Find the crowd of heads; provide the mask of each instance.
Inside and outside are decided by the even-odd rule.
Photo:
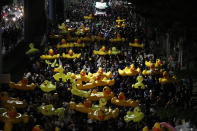
[[[0,16],[1,14],[0,23],[1,29],[3,30],[2,37],[2,43],[5,51],[9,51],[9,50],[14,48],[15,47],[18,40],[23,36],[24,20],[24,8],[22,3],[14,3],[16,4],[7,5],[3,7]]]
[[[127,124],[124,120],[127,111],[131,111],[134,109],[130,107],[117,107],[120,109],[120,113],[117,118],[104,121],[98,121],[87,118],[87,115],[73,110],[69,108],[69,102],[74,101],[77,103],[81,102],[85,99],[71,94],[70,90],[67,89],[71,87],[70,81],[65,83],[62,81],[58,82],[54,80],[53,75],[55,74],[52,67],[48,65],[44,61],[39,58],[41,54],[45,54],[49,48],[53,48],[56,53],[68,52],[68,49],[57,49],[56,45],[61,39],[49,39],[49,42],[41,49],[41,53],[27,58],[27,65],[23,77],[28,78],[29,83],[33,83],[40,85],[46,80],[52,81],[52,83],[56,85],[57,89],[49,93],[44,93],[38,87],[33,91],[22,91],[5,87],[0,89],[3,91],[7,91],[13,97],[19,97],[26,100],[28,104],[27,108],[19,110],[19,112],[26,112],[30,117],[30,122],[26,124],[18,124],[14,126],[14,130],[31,130],[36,125],[40,125],[44,130],[53,131],[57,126],[61,131],[68,130],[74,131],[83,130],[93,131],[98,130],[127,130],[140,131],[144,126],[148,126],[151,128],[155,122],[160,122],[165,121],[174,126],[179,126],[183,124],[179,122],[182,119],[173,114],[168,114],[163,118],[159,112],[167,112],[168,110],[176,108],[185,110],[191,108],[191,93],[192,89],[190,83],[187,79],[181,80],[175,83],[160,84],[158,78],[162,76],[156,75],[144,76],[144,83],[148,88],[144,89],[144,90],[132,88],[132,84],[136,83],[136,77],[127,76],[123,77],[119,75],[118,70],[123,68],[132,64],[142,69],[146,69],[145,62],[147,60],[154,61],[159,57],[163,62],[163,68],[172,74],[169,75],[173,76],[177,68],[171,68],[164,56],[158,56],[157,54],[153,54],[149,44],[149,38],[145,31],[145,26],[143,26],[143,20],[141,17],[137,17],[134,11],[128,11],[128,5],[122,6],[118,4],[114,5],[107,17],[100,16],[95,18],[93,21],[83,21],[83,16],[91,14],[95,9],[92,5],[94,1],[87,0],[80,3],[70,5],[67,16],[70,21],[66,25],[73,28],[79,28],[82,24],[91,28],[90,32],[81,37],[88,35],[93,35],[102,34],[107,39],[115,37],[117,33],[120,33],[122,37],[128,38],[128,42],[137,38],[145,45],[145,49],[130,47],[128,47],[124,41],[116,45],[121,52],[119,55],[111,55],[101,56],[92,54],[94,49],[99,49],[103,44],[108,48],[114,45],[107,41],[89,42],[85,43],[89,46],[82,48],[73,48],[74,51],[82,54],[80,58],[72,59],[58,59],[58,63],[62,65],[65,71],[65,73],[70,72],[77,74],[79,74],[82,69],[92,73],[97,72],[98,68],[102,67],[106,72],[111,71],[116,82],[111,88],[114,93],[117,94],[124,92],[127,99],[140,100],[140,107],[145,115],[144,119],[138,123],[131,122]],[[53,116],[45,116],[37,111],[37,107],[41,105],[47,105],[49,104],[53,104],[55,108],[62,107],[66,109],[63,119]],[[118,29],[115,27],[117,16],[120,16],[127,21],[128,28]],[[58,33],[58,29],[53,29],[51,33],[53,34]],[[116,107],[109,102],[106,106]],[[70,34],[74,37],[76,35]],[[99,91],[101,88],[97,88]]]

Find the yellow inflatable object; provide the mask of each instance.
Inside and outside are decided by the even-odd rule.
[[[93,50],[93,54],[98,55],[107,55],[108,53],[108,51],[107,51],[105,46],[102,46],[101,50],[100,48],[99,51]]]
[[[81,37],[78,39],[84,42],[91,42],[95,40],[94,37],[90,37],[86,36],[87,37]]]
[[[116,47],[112,47],[112,50],[109,50],[108,53],[110,55],[116,55],[121,53],[121,51],[117,50],[117,48]]]
[[[120,19],[120,17],[117,17],[116,22],[117,23],[116,27],[120,28],[121,27],[125,27],[127,25],[124,24],[125,20],[126,19]]]
[[[23,115],[19,113],[17,113],[16,109],[14,107],[10,108],[7,112],[2,113],[0,116],[0,121],[1,121],[5,123],[4,126],[4,131],[12,131],[13,125],[13,124],[17,124],[23,122],[23,123],[27,123],[29,120],[29,116],[27,114],[23,114]]]
[[[15,99],[18,99],[16,98],[9,97],[8,92],[0,92],[0,100],[3,101]]]
[[[122,38],[120,34],[117,34],[116,38],[112,38],[108,40],[112,43],[122,42],[125,42],[127,40],[124,38]]]
[[[83,69],[80,71],[80,74],[75,75],[75,79],[78,80],[80,80],[86,82],[90,81],[90,76],[86,74],[88,73]]]
[[[137,83],[133,84],[132,87],[138,89],[144,89],[148,87],[142,83],[144,79],[143,76],[138,76],[137,79]]]
[[[75,95],[82,97],[87,98],[90,96],[91,92],[92,91],[85,91],[75,88],[77,87],[73,88],[72,86],[71,92],[74,96]]]
[[[120,51],[115,48],[117,47],[112,47],[112,50],[109,50],[107,51],[105,46],[102,46],[101,50],[100,48],[99,51],[95,50],[93,50],[93,54],[98,55],[116,55],[122,53]]]
[[[49,60],[45,60],[45,63],[49,65],[53,68],[59,66],[56,59],[55,59],[53,63],[52,64]]]
[[[166,72],[168,71],[164,71],[163,73],[163,77],[161,78],[159,78],[159,83],[164,84],[168,83],[172,83],[177,82],[176,78],[174,75],[171,79],[168,73]]]
[[[122,76],[134,76],[138,75],[141,71],[141,69],[139,68],[136,69],[133,63],[132,65],[131,63],[130,67],[126,67],[122,70],[120,69],[118,69],[119,74]]]
[[[93,54],[96,55],[107,55],[109,53],[104,51],[99,51],[93,50]]]
[[[62,39],[60,43],[58,45],[57,43],[57,48],[68,48],[72,47],[70,48],[75,47],[85,47],[85,44],[80,42],[82,41],[80,40],[79,38],[77,42],[71,43],[67,43],[65,39]]]
[[[38,51],[40,50],[35,48],[33,43],[30,43],[29,46],[30,49],[26,52],[26,55],[30,55],[40,52]]]
[[[77,54],[74,53],[72,49],[71,48],[68,52],[68,54],[63,53],[62,56],[64,58],[71,59],[80,58],[81,57],[81,53]]]
[[[98,78],[97,76],[94,84],[96,87],[101,86],[111,86],[115,84],[115,80],[114,79],[110,80],[108,80],[105,76],[102,80],[98,75]],[[95,78],[94,77],[94,79],[95,79]]]
[[[149,131],[149,130],[148,126],[146,126],[141,130],[144,131]]]
[[[58,25],[58,28],[62,30],[63,30],[67,27],[66,26],[63,22],[61,25]]]
[[[95,88],[96,86],[96,84],[94,83],[90,83],[82,84],[82,82],[79,84],[77,84],[77,88],[81,90],[85,90]]]
[[[91,80],[91,76],[89,75],[91,75],[89,72],[88,76],[85,70],[81,70],[80,74],[75,75],[75,79],[77,84],[76,85],[77,88],[81,90],[91,89],[97,86],[95,84],[94,81]],[[85,81],[85,85],[84,83]]]
[[[27,104],[25,100],[21,101],[20,101],[18,97],[17,98],[9,97],[8,93],[6,92],[1,92],[0,94],[0,98],[2,105],[6,108],[14,107],[17,108],[24,108],[28,105]]]
[[[63,67],[60,67],[59,69],[59,73],[55,73],[57,74],[53,75],[53,77],[56,81],[60,81],[60,79],[64,82],[66,82],[69,78],[70,80],[70,73],[69,72],[66,74],[64,74],[64,70]]]
[[[145,61],[145,65],[150,68],[153,67],[158,68],[163,66],[162,61],[160,59],[156,59],[156,61],[157,62],[153,63],[150,61]]]
[[[92,105],[92,109],[94,109],[94,111],[97,110],[101,109],[102,110],[107,110],[106,106],[107,102],[107,99],[103,98],[102,98],[100,99],[99,100],[99,105]],[[109,109],[110,109],[110,108],[109,107]]]
[[[60,25],[58,25],[58,29],[60,30],[60,33],[68,33],[68,31],[69,31],[67,26],[63,23]]]
[[[93,36],[91,37],[96,41],[104,41],[105,39],[100,33],[99,35]]]
[[[18,98],[13,99],[12,97],[12,99],[4,101],[2,103],[5,108],[15,107],[16,108],[24,108],[28,105],[27,104],[25,100],[21,101],[20,102],[19,98]]]
[[[56,90],[56,86],[51,83],[53,82],[46,80],[40,85],[41,90],[45,92],[50,92],[54,90]]]
[[[71,93],[74,95],[80,96],[81,97],[88,98],[90,96],[91,92],[92,91],[85,91],[78,89],[77,89],[75,80],[71,79],[72,85]]]
[[[59,65],[59,67],[53,69],[53,72],[59,73],[63,70],[62,69],[64,70],[62,66],[63,65]]]
[[[85,103],[81,103],[77,104],[76,103],[71,101],[69,104],[70,109],[76,110],[76,111],[84,113],[89,113],[95,111],[91,108],[92,106],[92,102],[89,100],[87,99],[83,102]]]
[[[129,43],[129,46],[133,47],[144,48],[144,44],[139,44],[139,42],[137,38],[136,40],[135,38],[134,43]]]
[[[156,122],[153,127],[153,131],[162,131],[161,126],[159,122]]]
[[[115,84],[115,80],[114,79],[110,80],[108,79],[112,78],[112,73],[110,72],[103,72],[105,71],[101,68],[99,68],[97,72],[93,74],[91,78],[92,78],[92,79],[95,83],[96,86],[111,86]]]
[[[80,28],[79,27],[75,33],[77,35],[81,35],[85,34],[85,33],[90,31],[90,28],[89,27],[85,27],[83,24]]]
[[[108,71],[110,72],[104,72],[104,69],[100,67],[99,68],[97,72],[93,74],[93,76],[98,77],[100,78],[96,78],[100,80],[101,79],[106,78],[104,77],[108,78],[112,78],[113,74],[112,76],[112,72]]]
[[[44,131],[40,125],[35,125],[32,130],[33,131]]]
[[[47,116],[54,116],[52,115],[60,116],[60,117],[64,115],[65,109],[63,108],[57,108],[56,110],[52,104],[49,105],[47,105],[38,107],[38,111],[44,115]]]
[[[123,42],[127,39],[123,38],[113,38],[109,40],[111,43]]]
[[[159,69],[161,70],[156,69],[150,70],[152,69],[148,70],[146,70],[146,69],[142,71],[142,74],[145,75],[145,76],[154,74],[159,75],[163,74],[164,70],[165,69]]]
[[[111,119],[118,117],[119,113],[119,109],[117,108],[113,110],[111,109],[107,109],[105,110],[99,109],[92,112],[88,113],[88,118],[91,119],[96,120],[103,121]]]
[[[9,87],[12,88],[14,88],[20,90],[34,90],[36,87],[37,86],[33,83],[32,82],[29,86],[28,83],[28,79],[27,78],[23,78],[22,80],[17,83],[11,82],[9,83]]]
[[[93,15],[91,14],[88,16],[84,16],[84,19],[90,20],[94,19]]]
[[[102,68],[99,68],[97,72],[92,74],[93,73],[88,73],[88,76],[87,73],[83,70],[79,73],[81,74],[75,75],[73,75],[73,77],[76,81],[76,86],[77,88],[82,90],[91,89],[95,87],[102,86],[110,86],[114,85],[115,81],[114,79],[110,80],[108,79],[112,78],[112,73],[110,72],[104,72]]]
[[[132,99],[126,100],[125,101],[125,96],[123,92],[120,92],[119,97],[118,95],[118,99],[117,97],[113,97],[111,100],[111,103],[119,106],[131,107],[135,107],[139,106],[139,101],[131,100]]]
[[[41,55],[40,58],[43,59],[56,59],[60,58],[60,54],[56,54],[55,56],[53,49],[49,49],[48,54],[49,55]]]
[[[144,113],[140,111],[142,110],[138,107],[135,107],[133,112],[129,111],[128,111],[126,116],[124,116],[125,123],[126,121],[127,123],[131,121],[136,122],[140,122],[144,117]]]
[[[102,98],[104,98],[108,100],[109,100],[114,97],[114,94],[109,87],[104,87],[102,92],[98,92],[95,90],[93,90],[88,98],[88,99],[92,101],[96,101]]]

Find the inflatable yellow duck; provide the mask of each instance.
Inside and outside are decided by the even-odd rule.
[[[159,122],[156,122],[153,127],[153,131],[162,131],[161,126]]]
[[[161,78],[159,78],[159,83],[164,84],[169,83],[173,83],[177,81],[175,76],[174,75],[171,79],[168,72],[166,71],[163,72],[163,77]]]
[[[117,22],[116,27],[120,28],[123,27],[125,27],[126,26],[124,22],[125,22],[125,19],[122,19],[118,16],[116,20],[116,24]]]
[[[94,18],[92,14],[87,15],[89,16],[84,16],[84,19],[89,20],[95,19]]]
[[[116,38],[111,38],[109,41],[112,43],[124,42],[126,39],[121,37],[121,35],[119,34],[117,34]]]
[[[71,78],[72,86],[71,93],[74,95],[82,97],[87,98],[90,96],[91,92],[92,91],[85,91],[78,89],[76,85],[77,85],[75,80],[72,80]]]
[[[31,55],[35,54],[39,52],[39,49],[35,48],[33,43],[30,43],[29,45],[29,49],[26,53],[26,55]]]
[[[12,88],[14,88],[20,90],[34,90],[36,88],[36,84],[32,83],[29,85],[28,83],[28,79],[26,78],[22,78],[22,80],[17,83],[11,82],[9,83],[9,87]]]
[[[117,108],[113,110],[109,107],[109,108],[106,107],[107,101],[108,100],[104,98],[100,98],[102,99],[99,99],[99,105],[92,105],[92,107],[93,111],[88,113],[88,117],[91,119],[99,120],[101,121],[110,119],[115,118],[119,115],[119,109]]]
[[[42,114],[46,116],[53,116],[54,115],[59,116],[63,116],[65,111],[65,109],[63,108],[57,108],[56,110],[52,104],[48,105],[43,105],[39,107],[38,106],[38,111]]]
[[[25,108],[27,105],[26,101],[24,99],[23,101],[19,100],[18,96],[17,98],[9,97],[8,93],[6,92],[1,92],[0,95],[0,99],[3,106],[3,107],[8,108],[14,107],[17,108]]]
[[[57,63],[57,59],[56,58],[53,62],[53,63],[48,60],[45,60],[45,63],[52,68],[57,67],[60,65]],[[55,70],[54,72],[56,72]]]
[[[62,33],[65,34],[63,33],[68,33],[68,27],[63,23],[60,25],[58,25],[58,30],[59,28],[61,34]]]
[[[126,67],[122,70],[120,69],[118,69],[119,74],[122,76],[134,76],[138,75],[141,71],[141,69],[139,68],[136,69],[133,63],[132,65],[131,63],[130,67]]]
[[[83,43],[81,42],[84,41],[89,41],[86,39],[82,39],[80,38],[77,40],[78,41],[74,43],[74,47],[84,47],[87,46]]]
[[[154,69],[150,69],[148,70],[146,69],[142,71],[142,74],[145,76],[154,74],[159,75],[163,74],[164,70],[165,69],[158,69],[152,68]]]
[[[148,126],[146,126],[141,130],[144,131],[149,131],[149,130]]]
[[[2,103],[5,108],[15,107],[16,108],[24,108],[28,105],[27,104],[25,100],[21,101],[17,98],[15,99],[13,99],[7,100],[3,102]]]
[[[121,53],[122,52],[115,47],[112,47],[112,49],[108,51],[108,54],[111,55],[116,55]]]
[[[115,84],[115,80],[114,79],[110,80],[108,79],[112,78],[112,73],[110,72],[106,72],[108,73],[104,72],[103,68],[99,68],[97,72],[93,74],[93,76],[92,77],[95,82],[96,86],[111,86]]]
[[[85,33],[90,31],[90,28],[89,27],[85,27],[83,24],[80,28],[79,27],[75,33],[77,35],[84,35]]]
[[[111,119],[118,117],[119,113],[119,109],[117,108],[113,110],[113,109],[104,110],[100,109],[99,109],[92,112],[88,113],[88,118],[91,119],[96,120],[103,121]]]
[[[29,116],[27,114],[23,114],[23,115],[19,113],[18,114],[15,108],[16,107],[10,107],[12,108],[9,108],[7,112],[2,113],[0,116],[0,121],[4,122],[4,131],[12,131],[13,125],[13,124],[17,124],[23,122],[23,123],[27,123],[29,120]]]
[[[33,131],[44,131],[40,125],[35,125],[32,130]]]
[[[129,111],[128,111],[126,116],[124,116],[125,123],[126,121],[127,123],[131,121],[136,122],[140,122],[144,117],[144,113],[140,111],[142,110],[138,107],[135,107],[133,112]]]
[[[62,56],[64,58],[71,59],[80,58],[81,57],[81,53],[77,54],[76,55],[72,49],[71,48],[68,52],[68,54],[63,53]]]
[[[51,81],[45,80],[40,86],[41,90],[45,92],[50,92],[54,90],[56,90],[56,86],[54,84],[53,85]]]
[[[96,101],[100,99],[100,98],[104,98],[108,100],[114,97],[114,94],[109,87],[104,87],[102,92],[98,92],[95,90],[93,90],[88,98],[88,99],[92,101]]]
[[[101,50],[100,48],[99,51],[95,50],[93,50],[93,54],[98,55],[107,55],[108,53],[108,51],[107,51],[105,46],[102,46]]]
[[[84,113],[89,113],[93,111],[92,106],[92,102],[90,100],[86,99],[83,103],[76,104],[75,102],[71,101],[69,104],[70,109],[76,110],[76,111]]]
[[[145,61],[145,65],[148,67],[153,67],[154,66],[156,68],[162,67],[162,65],[163,65],[161,60],[160,59],[156,59],[156,61],[157,62],[153,63],[150,61]]]
[[[54,51],[53,49],[49,49],[48,54],[49,55],[41,55],[40,58],[43,59],[56,59],[60,58],[60,54],[56,54],[55,56]]]
[[[57,46],[57,48],[66,48],[79,47],[85,47],[85,44],[80,42],[83,40],[79,39],[76,41],[78,42],[69,43],[65,41],[67,40],[63,39],[61,41]]]
[[[70,80],[70,73],[69,72],[66,74],[64,74],[64,69],[61,65],[59,68],[59,72],[54,75],[53,74],[53,78],[57,81],[60,81],[60,79],[64,82],[66,82],[69,78]]]
[[[113,97],[111,100],[111,103],[119,106],[131,107],[135,107],[139,106],[139,101],[131,100],[132,99],[127,100],[126,101],[124,92],[120,92],[119,96],[118,94],[118,99],[117,97]]]
[[[144,48],[144,44],[140,44],[138,39],[134,39],[134,43],[129,43],[129,46],[133,47]]]
[[[133,84],[132,87],[138,89],[143,89],[147,88],[147,85],[145,85],[142,83],[144,79],[143,76],[138,76],[137,79],[137,83]]]

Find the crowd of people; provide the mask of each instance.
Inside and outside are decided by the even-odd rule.
[[[4,48],[5,52],[8,52],[15,48],[17,43],[23,36],[24,20],[23,22],[24,11],[23,7],[24,8],[22,3],[14,3],[16,4],[8,5],[4,6],[2,9],[1,13],[0,22],[1,30],[3,30],[2,37],[2,47]]]
[[[40,128],[46,131],[53,131],[57,128],[62,131],[68,130],[73,131],[85,130],[89,131],[106,130],[104,131],[125,130],[141,131],[143,127],[148,126],[150,130],[156,122],[166,122],[180,130],[192,131],[193,127],[195,128],[195,123],[191,123],[189,119],[180,118],[174,114],[167,114],[164,118],[158,113],[162,110],[166,111],[173,108],[187,109],[191,109],[191,97],[192,87],[190,82],[186,79],[173,83],[163,84],[159,83],[159,78],[163,76],[154,74],[146,76],[144,74],[144,84],[148,86],[145,90],[132,88],[132,84],[136,83],[137,76],[121,76],[118,71],[118,69],[122,69],[133,64],[142,69],[146,69],[145,61],[154,61],[159,58],[163,64],[162,68],[169,72],[170,76],[175,76],[174,72],[177,68],[171,68],[164,56],[153,54],[149,43],[152,38],[147,32],[144,23],[143,18],[137,16],[134,11],[134,7],[130,8],[128,4],[121,7],[121,11],[119,11],[121,5],[118,4],[111,7],[111,10],[107,16],[98,16],[91,20],[82,20],[85,15],[93,14],[93,9],[92,5],[93,1],[85,0],[80,4],[71,6],[73,9],[71,13],[67,16],[70,21],[65,23],[67,27],[78,29],[82,26],[89,27],[90,31],[77,36],[81,38],[88,36],[99,35],[106,39],[102,41],[90,41],[85,43],[87,47],[83,48],[73,48],[75,53],[81,53],[81,58],[67,59],[59,58],[57,63],[63,66],[65,73],[70,72],[77,74],[83,69],[87,72],[95,73],[101,66],[105,72],[111,71],[115,80],[115,84],[110,87],[117,96],[120,92],[124,92],[127,99],[139,100],[141,109],[144,114],[144,119],[139,122],[125,122],[124,117],[128,111],[132,111],[133,107],[118,107],[120,111],[119,116],[116,118],[104,121],[95,120],[88,118],[86,114],[70,109],[69,102],[74,100],[76,103],[83,102],[84,98],[73,95],[69,89],[72,86],[70,82],[57,81],[52,77],[55,73],[50,65],[45,63],[45,60],[40,60],[40,55],[45,54],[52,48],[56,54],[61,54],[68,51],[68,48],[60,49],[56,48],[58,42],[60,42],[62,38],[49,38],[49,40],[40,51],[38,54],[29,56],[27,58],[27,68],[24,70],[25,74],[21,77],[26,77],[30,83],[35,83],[38,87],[46,80],[50,81],[56,86],[56,90],[49,93],[43,92],[40,88],[36,88],[32,91],[24,91],[11,88],[5,85],[0,90],[8,92],[10,97],[18,97],[22,100],[26,100],[28,106],[23,109],[17,109],[18,112],[23,113],[27,113],[30,117],[29,122],[25,124],[24,123],[16,124],[14,125],[13,130],[29,131],[33,129],[35,125],[40,125]],[[48,105],[51,104],[56,108],[63,107],[65,111],[64,115],[60,117],[56,116],[45,116],[38,111],[38,107],[42,105]],[[107,49],[110,49],[114,45],[122,53],[115,55],[95,55],[92,50],[99,50],[104,44]],[[146,46],[143,48],[129,47],[127,42],[131,42],[136,38]],[[66,36],[65,39],[69,36],[76,37],[76,33],[68,33],[62,35],[59,31],[58,26],[49,33],[56,35]],[[120,28],[116,28],[116,20],[118,16],[125,20],[126,27]],[[108,39],[115,38],[118,34],[126,39],[126,41],[115,43],[111,43]],[[108,107],[116,107],[109,102],[107,104]],[[101,90],[102,88],[95,87],[97,90]],[[128,8],[133,9],[128,13]],[[2,122],[0,127],[4,127]],[[50,60],[52,63],[54,60]]]

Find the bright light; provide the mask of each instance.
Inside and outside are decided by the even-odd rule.
[[[2,12],[0,14],[2,14],[2,19],[3,17],[4,21],[7,21],[5,22],[10,24],[11,22],[12,24],[16,22],[24,16],[24,12],[23,8],[25,7],[21,6],[21,9],[19,5],[15,5],[7,6],[9,5],[5,6],[4,5]]]
[[[105,3],[97,2],[96,3],[95,7],[99,9],[106,9],[108,7],[106,1]]]
[[[15,22],[16,20],[15,16],[14,18],[11,19]]]

